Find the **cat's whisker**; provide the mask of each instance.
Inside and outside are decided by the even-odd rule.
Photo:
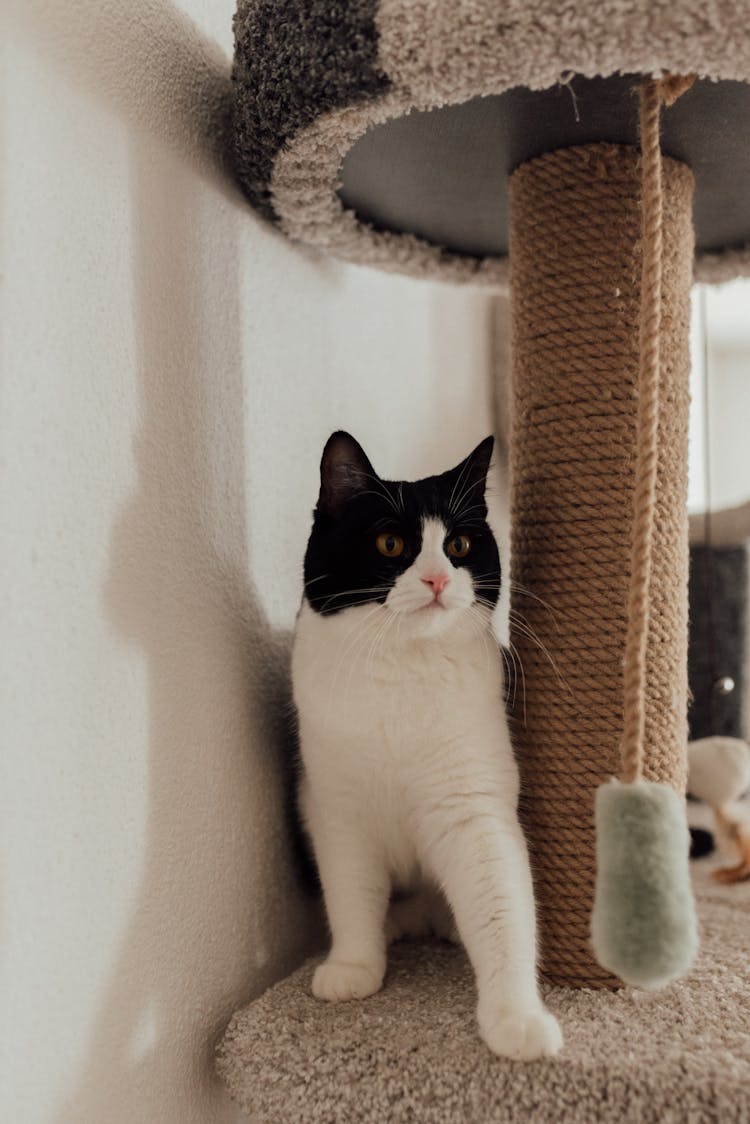
[[[365,663],[365,673],[368,679],[374,682],[374,676],[372,669],[376,655],[381,647],[387,634],[393,626],[397,618],[397,614],[387,611],[387,615],[382,622],[380,628],[376,633],[369,650]]]
[[[396,501],[381,479],[374,475],[360,470],[356,474],[361,478],[371,481],[376,485],[378,490],[370,490],[357,493],[361,495],[369,494],[376,495],[386,499],[398,516],[401,512]]]
[[[460,527],[460,531],[471,530],[475,528],[482,530],[486,528],[486,521],[480,517],[469,519],[455,519],[452,524],[457,531]]]
[[[373,522],[368,529],[369,534],[373,534],[382,528],[392,528],[395,522],[393,516],[389,515],[386,515]]]
[[[520,682],[520,675],[516,653],[509,642],[507,646],[503,645],[503,648],[512,667],[512,696],[509,702],[510,709],[515,709],[518,686]]]
[[[483,643],[485,654],[485,671],[489,671],[491,650],[489,637],[492,635],[488,627],[488,621],[484,620],[478,613],[474,606],[469,606],[467,613],[467,618],[475,632],[481,639]]]
[[[347,673],[343,689],[344,696],[348,695],[351,689],[353,675],[356,668],[362,666],[363,658],[366,666],[366,653],[383,623],[379,614],[374,614],[372,618],[364,622],[364,627],[357,634],[346,650],[342,652],[337,664],[337,668],[333,683],[334,687],[344,663],[347,667]],[[335,713],[335,705],[331,693],[329,697],[329,707],[331,707],[331,714]],[[378,606],[379,611],[383,606]]]
[[[464,464],[451,494],[448,506],[449,511],[453,512],[457,509],[460,509],[467,495],[476,488],[480,486],[483,496],[487,490],[486,472],[481,478],[471,479],[470,473],[474,466],[472,457],[468,457]],[[460,485],[465,474],[469,477],[465,486],[458,499],[455,499],[455,492]]]
[[[463,465],[455,482],[448,501],[448,511],[452,513],[454,510],[454,501],[456,490],[461,486],[464,475],[470,468],[470,461],[468,458]]]
[[[370,641],[364,661],[365,676],[371,683],[374,677],[371,672],[373,655],[378,645],[379,639],[388,623],[387,616],[379,619],[370,637]]]
[[[512,697],[510,701],[511,710],[515,708],[518,686],[520,679],[518,672],[517,662],[514,652],[509,648],[503,650],[507,652],[507,656],[512,662]]]
[[[403,614],[395,614],[396,618],[396,641],[399,645],[401,638],[401,627],[403,618]]]
[[[304,582],[304,589],[308,588],[312,585],[331,576],[328,574],[323,574]]]
[[[467,510],[462,505],[475,489],[480,488],[483,497],[485,494],[484,482],[480,480],[478,481],[473,481],[467,484],[460,496],[456,502],[454,507],[449,509],[454,516],[457,511]]]
[[[457,524],[463,525],[467,525],[469,521],[467,518],[470,512],[477,511],[486,512],[486,503],[481,503],[469,506],[452,513]],[[474,525],[480,525],[487,521],[483,518],[479,519],[475,518],[473,520]]]
[[[382,631],[388,623],[388,610],[384,609],[382,613],[378,614],[370,623],[370,627],[361,645],[350,654],[350,673],[347,684],[351,681],[351,670],[358,659],[364,663],[365,674],[369,676],[370,655]]]
[[[348,666],[349,676],[347,682],[347,690],[351,680],[352,670],[355,664],[353,657],[359,646],[363,645],[368,636],[373,625],[378,622],[374,620],[379,610],[384,607],[378,603],[361,619],[356,619],[346,633],[342,642],[339,657],[334,668],[328,696],[328,711],[329,715],[333,713],[332,705],[334,692],[341,669],[346,661]]]
[[[504,644],[500,644],[500,655],[503,656],[503,666],[505,670],[506,677],[505,681],[506,697],[506,703],[512,707],[515,699],[515,693],[513,699],[510,699],[509,694],[510,690],[515,691],[515,679],[512,670],[510,670],[510,663],[508,659],[508,653],[506,652]]]
[[[512,693],[507,700],[507,704],[512,710],[515,705],[517,686],[519,679],[515,655],[509,648],[506,648],[504,644],[500,643],[500,648],[508,673],[509,678],[506,686],[509,686]]]
[[[497,606],[497,601],[491,601],[487,598],[476,592],[477,587],[475,585],[475,601],[485,606],[494,612]]]
[[[401,521],[402,515],[391,496],[384,492],[371,489],[363,489],[357,494],[360,496],[375,496],[380,499],[386,499],[386,500],[392,508],[399,522]]]
[[[385,625],[380,634],[375,652],[379,654],[379,652],[390,636],[392,630],[397,627],[399,620],[399,614],[391,613],[387,619]]]
[[[556,627],[558,627],[559,615],[556,609],[540,596],[513,580],[510,580],[509,586],[512,591],[531,598],[537,602],[552,615]]]
[[[526,700],[526,687],[525,672],[520,654],[510,638],[509,637],[508,644],[509,650],[513,655],[518,664],[518,669],[520,672],[520,678],[523,702],[523,724],[525,727],[527,723]]]
[[[572,691],[565,679],[548,649],[540,639],[528,621],[517,610],[509,609],[509,616],[511,627],[535,644],[548,660],[561,686],[571,695]]]
[[[473,457],[469,457],[466,461],[452,492],[448,507],[449,511],[453,512],[461,508],[467,496],[476,488],[480,488],[483,499],[489,493],[491,489],[487,482],[487,473],[486,471],[478,477],[474,479],[469,478],[465,486],[458,499],[455,499],[455,494],[456,488],[460,485],[464,472],[472,470],[474,467]]]
[[[336,664],[333,673],[331,691],[335,685],[341,667],[348,657],[361,641],[362,635],[367,632],[370,620],[381,606],[377,605],[371,609],[362,619],[355,620],[345,634],[341,643]]]
[[[335,593],[328,596],[324,601],[322,605],[314,605],[317,611],[324,613],[329,606],[334,600],[354,595],[375,594],[379,595],[384,593],[388,593],[390,587],[386,585],[379,585],[381,586],[364,587],[341,591]],[[358,606],[371,603],[378,599],[375,597],[370,597],[364,601],[360,601],[351,606],[341,606],[341,608]]]

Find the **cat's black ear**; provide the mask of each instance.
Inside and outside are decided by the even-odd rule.
[[[337,517],[348,502],[358,494],[371,488],[375,472],[361,446],[352,436],[343,431],[337,431],[328,439],[323,452],[320,471],[321,481],[317,510]]]
[[[494,437],[491,435],[486,438],[451,472],[451,476],[455,477],[460,485],[459,494],[467,495],[470,490],[474,495],[475,501],[477,493],[484,496],[486,485],[487,476],[494,446]]]

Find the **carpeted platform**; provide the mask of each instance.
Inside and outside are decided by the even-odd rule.
[[[258,1124],[305,1124],[309,1122],[457,1124],[522,1121],[526,1124],[595,1124],[612,1121],[706,1124],[750,1121],[750,884],[722,888],[710,880],[711,858],[693,864],[703,940],[699,962],[688,978],[657,994],[548,989],[547,1000],[563,1026],[567,1044],[559,1058],[524,1065],[494,1058],[480,1041],[475,1030],[473,981],[464,952],[444,943],[401,943],[391,949],[386,987],[377,995],[361,1003],[328,1005],[310,995],[310,962],[234,1017],[219,1048],[219,1070],[235,1099]]]
[[[695,173],[696,278],[710,283],[750,274],[750,214],[737,184],[747,181],[750,53],[746,4],[729,1],[580,0],[565,4],[543,0],[334,0],[312,3],[308,0],[238,0],[234,65],[234,164],[240,185],[254,206],[290,237],[348,260],[414,276],[504,286],[508,281],[507,177],[515,167],[545,152],[601,141],[634,144],[637,105],[630,93],[636,76],[668,72],[701,77],[665,120],[665,152],[688,164]]]

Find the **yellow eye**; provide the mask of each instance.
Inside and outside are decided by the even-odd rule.
[[[463,535],[459,535],[452,538],[447,544],[447,552],[451,557],[461,559],[467,556],[471,548],[471,541],[468,536]]]
[[[397,558],[403,553],[404,547],[404,541],[400,536],[390,533],[380,533],[376,539],[376,546],[379,552],[386,557],[391,558]]]

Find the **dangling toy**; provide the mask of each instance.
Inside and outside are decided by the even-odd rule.
[[[645,737],[647,697],[646,650],[650,620],[651,555],[654,548],[658,446],[662,246],[662,203],[659,128],[661,101],[671,102],[693,82],[689,79],[646,80],[641,87],[642,208],[642,267],[635,504],[624,672],[624,724],[621,779],[601,785],[596,795],[597,871],[591,935],[598,961],[628,984],[656,988],[680,976],[691,966],[698,944],[694,902],[689,872],[689,835],[683,801],[671,785],[644,779]]]

